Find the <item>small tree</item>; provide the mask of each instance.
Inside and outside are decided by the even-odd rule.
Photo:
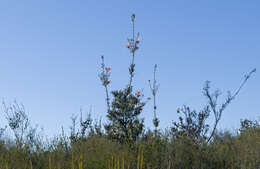
[[[113,99],[111,105],[109,95],[108,86],[110,83],[109,76],[110,78],[110,68],[105,66],[104,59],[103,55],[101,58],[103,63],[101,65],[102,71],[99,76],[103,86],[105,87],[106,93],[107,113],[108,123],[104,126],[109,138],[114,139],[122,143],[127,142],[133,142],[137,140],[138,136],[142,133],[143,129],[143,124],[144,120],[139,118],[142,110],[145,103],[141,101],[141,92],[137,90],[136,94],[133,94],[133,88],[132,84],[134,75],[135,67],[135,62],[134,64],[135,56],[135,52],[139,49],[138,45],[140,42],[138,33],[135,37],[134,27],[135,15],[134,13],[131,18],[133,25],[133,38],[128,39],[128,43],[126,46],[130,51],[132,55],[131,62],[129,68],[129,74],[130,76],[128,85],[124,89],[112,91],[112,95]]]
[[[203,93],[206,98],[207,98],[208,102],[204,109],[198,113],[194,110],[192,111],[189,107],[185,106],[181,109],[178,109],[177,112],[181,114],[179,118],[179,122],[173,122],[173,126],[171,129],[173,133],[173,138],[185,137],[193,140],[193,142],[203,141],[210,142],[212,138],[216,133],[217,125],[218,125],[220,120],[221,120],[222,114],[229,104],[234,100],[241,90],[244,85],[254,72],[256,72],[256,68],[249,73],[250,74],[245,75],[244,79],[242,83],[233,95],[229,91],[225,101],[218,107],[218,99],[221,94],[222,93],[218,90],[212,93],[210,91],[210,82],[206,81],[205,87],[203,89]],[[209,134],[208,132],[211,126],[210,125],[206,123],[206,121],[209,117],[211,114],[209,113],[213,113],[214,117],[214,124],[213,124],[211,132]]]
[[[19,105],[15,100],[14,104],[6,105],[4,101],[3,103],[4,111],[6,115],[6,119],[8,122],[9,127],[10,127],[13,132],[15,136],[16,144],[20,147],[24,144],[25,136],[26,136],[26,132],[29,128],[30,123],[29,120],[28,116],[25,111],[25,109],[23,105]]]
[[[7,105],[4,101],[3,104],[4,112],[6,115],[6,119],[10,128],[13,132],[15,137],[15,141],[18,148],[23,148],[25,145],[30,146],[31,150],[36,148],[40,148],[41,144],[40,135],[38,135],[37,130],[37,125],[36,127],[32,127],[30,123],[30,121],[26,112],[23,104],[18,104],[15,100],[13,104]]]

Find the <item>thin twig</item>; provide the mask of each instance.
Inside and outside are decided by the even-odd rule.
[[[153,121],[155,128],[156,132],[157,130],[157,128],[159,124],[159,122],[156,114],[157,110],[156,100],[156,96],[159,86],[157,83],[156,78],[157,64],[154,65],[153,80],[153,81],[152,85],[150,80],[148,81],[149,83],[150,88],[152,93],[153,99],[153,103],[154,117]]]

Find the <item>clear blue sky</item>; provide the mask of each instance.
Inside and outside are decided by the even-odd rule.
[[[147,97],[150,93],[147,80],[152,78],[153,64],[158,63],[158,79],[160,86],[158,97],[158,115],[161,121],[160,126],[164,128],[171,125],[172,120],[177,120],[176,109],[185,104],[197,109],[201,108],[205,103],[205,99],[202,94],[203,85],[206,80],[212,81],[213,88],[218,88],[225,92],[229,90],[233,91],[239,86],[244,74],[254,68],[260,69],[260,0],[228,0],[208,1],[180,0],[142,1],[138,0],[126,1],[119,0],[113,1],[90,1],[86,0],[70,1],[59,1],[51,0],[37,1],[8,0],[0,2],[0,97],[9,102],[15,99],[25,105],[33,124],[43,126],[46,134],[51,135],[60,133],[62,124],[69,132],[70,116],[78,113],[81,106],[86,112],[92,107],[93,117],[102,117],[104,123],[106,118],[104,92],[98,77],[100,65],[100,55],[105,55],[105,60],[112,69],[112,77],[111,89],[116,89],[124,87],[128,80],[129,51],[125,47],[128,38],[131,34],[131,26],[130,17],[132,13],[136,13],[136,29],[141,33],[143,38],[136,59],[136,76],[134,80],[135,89],[141,89]],[[223,129],[234,129],[238,127],[241,118],[257,119],[259,114],[260,77],[258,71],[248,82],[234,102],[228,108],[224,114],[219,127]],[[152,104],[148,103],[142,114],[145,119],[146,127],[152,127]],[[0,119],[0,127],[5,124],[2,112]]]

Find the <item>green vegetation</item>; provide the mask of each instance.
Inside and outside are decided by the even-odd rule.
[[[214,135],[212,140],[208,143],[202,138],[199,139],[188,134],[185,134],[186,130],[177,134],[175,131],[155,131],[147,131],[142,134],[135,143],[122,143],[111,139],[108,133],[99,133],[100,128],[91,120],[87,128],[88,132],[83,135],[78,132],[68,137],[64,134],[49,141],[39,140],[37,134],[31,137],[32,140],[38,140],[33,142],[28,138],[22,142],[17,142],[2,138],[0,144],[0,168],[8,168],[27,169],[31,168],[40,169],[116,169],[126,169],[130,168],[143,169],[158,169],[162,168],[171,169],[180,168],[189,169],[193,168],[208,169],[210,168],[215,169],[223,168],[224,169],[240,169],[244,168],[251,169],[257,169],[260,165],[260,131],[259,122],[254,122],[247,120],[241,121],[241,126],[235,135],[228,132],[218,132]]]

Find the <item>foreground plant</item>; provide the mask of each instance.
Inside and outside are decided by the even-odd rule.
[[[104,56],[101,57],[102,61],[101,66],[102,70],[99,76],[103,86],[104,86],[106,94],[107,112],[108,123],[104,126],[108,135],[110,139],[116,140],[122,143],[131,142],[135,142],[142,132],[144,125],[144,120],[139,118],[139,117],[145,104],[146,103],[141,101],[142,96],[140,91],[137,91],[135,95],[133,92],[133,87],[132,85],[134,76],[135,68],[135,62],[134,64],[136,50],[139,49],[138,44],[140,43],[139,32],[136,37],[134,32],[135,28],[134,21],[135,23],[135,14],[133,14],[131,18],[133,26],[133,37],[128,39],[128,43],[125,47],[130,50],[131,56],[131,62],[129,68],[129,82],[124,89],[116,90],[111,92],[113,100],[110,104],[110,99],[109,95],[108,86],[110,83],[110,68],[105,66],[104,60]]]

